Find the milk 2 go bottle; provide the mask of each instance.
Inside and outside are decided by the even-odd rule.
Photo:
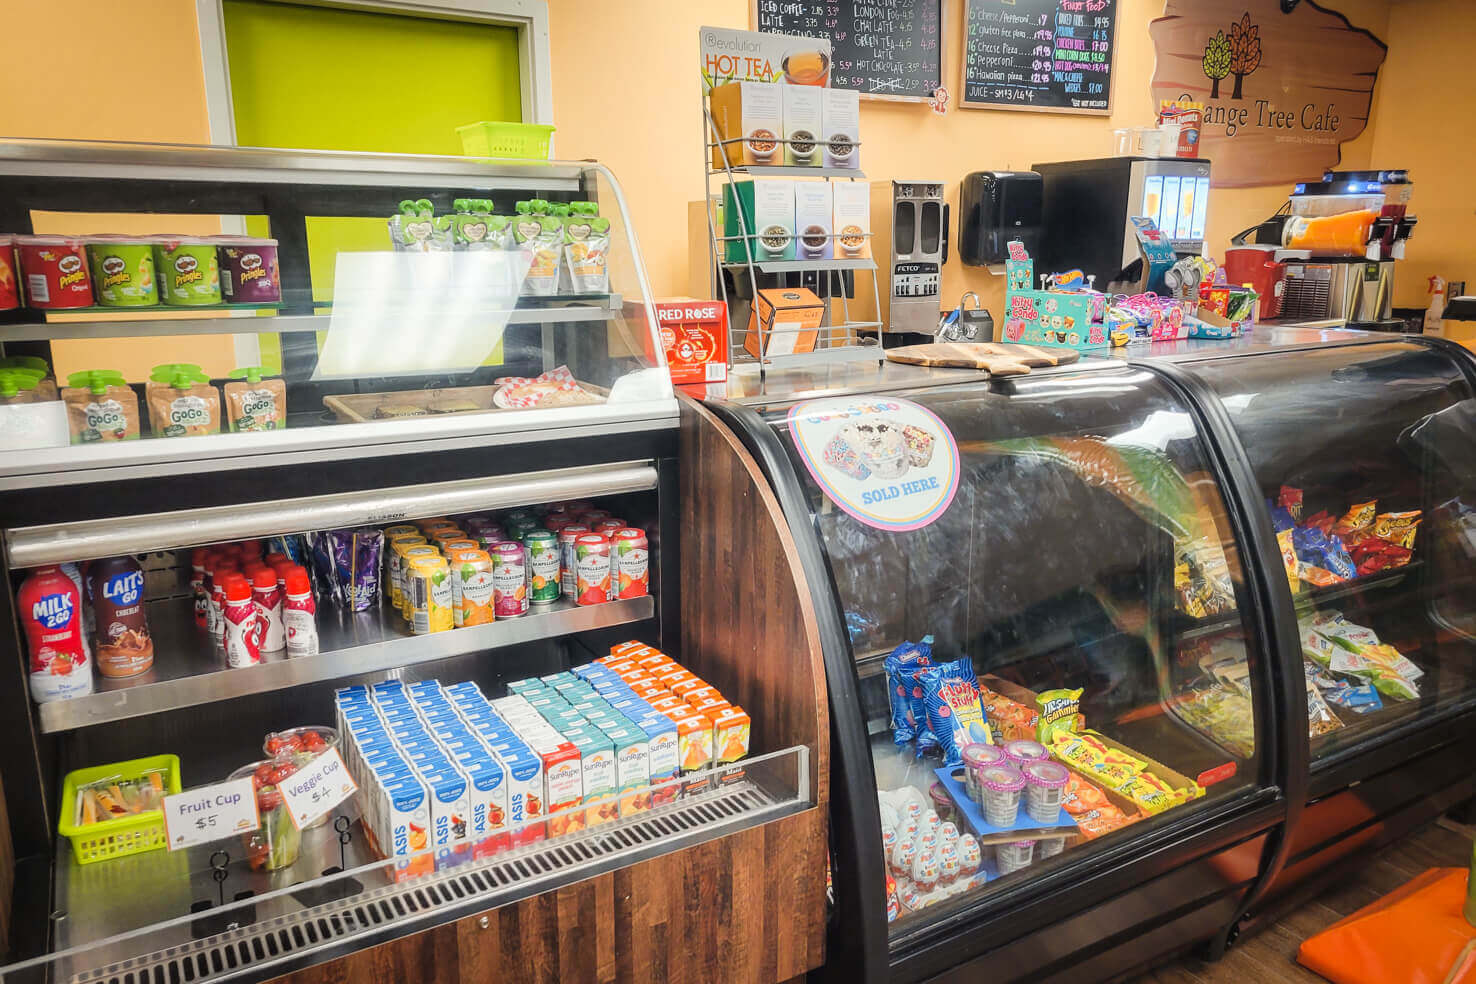
[[[82,616],[82,600],[76,583],[56,565],[35,568],[24,580],[19,590],[17,601],[29,648],[31,695],[36,702],[45,702],[69,699],[91,693],[93,688],[92,669],[85,644]]]

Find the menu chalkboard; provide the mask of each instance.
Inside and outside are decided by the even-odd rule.
[[[942,83],[941,58],[942,0],[753,0],[754,27],[760,32],[829,39],[832,46],[830,86],[856,90],[866,95],[929,100]]]
[[[1110,111],[1111,81],[1117,0],[965,0],[965,30],[961,106],[1107,115]]]

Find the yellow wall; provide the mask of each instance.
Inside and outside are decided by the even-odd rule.
[[[1372,152],[1378,167],[1407,167],[1415,184],[1411,210],[1419,220],[1404,261],[1396,266],[1395,305],[1422,308],[1427,307],[1427,277],[1437,274],[1447,279],[1467,279],[1468,291],[1476,290],[1476,188],[1472,179],[1472,163],[1476,158],[1476,136],[1462,107],[1470,107],[1469,62],[1476,47],[1476,27],[1469,4],[1452,0],[1404,0],[1391,6],[1386,44],[1390,46],[1375,106],[1377,123]]]
[[[699,107],[697,33],[700,25],[748,28],[749,0],[629,0],[597,5],[586,0],[549,0],[558,155],[570,158],[597,157],[611,166],[627,193],[656,293],[685,293],[688,280],[687,202],[703,197],[703,133]],[[1033,163],[1107,156],[1113,152],[1112,129],[1152,124],[1156,111],[1148,90],[1155,57],[1146,27],[1163,11],[1163,0],[1120,0],[1111,118],[952,108],[941,117],[925,105],[862,99],[862,166],[869,179],[942,179],[956,210],[959,182],[970,170],[1028,169]],[[1273,213],[1287,198],[1287,182],[1262,188],[1214,190],[1207,228],[1212,251],[1221,256],[1230,236]],[[975,290],[998,315],[1003,301],[1003,278],[961,264],[953,251],[944,272],[943,301],[951,307],[965,290]],[[958,96],[962,0],[945,0],[944,82],[956,103]],[[1381,39],[1389,24],[1388,0],[1324,0]],[[1369,167],[1373,137],[1369,131],[1344,147],[1344,167]],[[624,52],[620,57],[593,62],[589,51]],[[1450,7],[1453,20],[1462,0],[1428,0]]]
[[[0,136],[197,143],[210,142],[194,0],[75,0],[63,6],[36,2],[5,3],[5,31],[0,34],[0,91],[8,94],[0,104]],[[52,348],[57,376],[84,368],[117,368],[132,380],[146,379],[149,366],[168,361],[191,361],[221,376],[236,364],[232,335],[120,339],[102,341],[56,341]],[[35,216],[36,232],[220,233],[218,218],[111,216],[70,213]],[[37,86],[36,78],[50,79],[50,87]],[[65,31],[65,46],[60,46],[58,31]]]

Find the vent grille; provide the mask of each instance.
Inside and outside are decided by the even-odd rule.
[[[1327,317],[1330,309],[1331,283],[1331,271],[1325,268],[1305,268],[1300,275],[1289,275],[1284,282],[1283,317],[1318,319]]]
[[[191,984],[227,980],[403,923],[434,917],[436,913],[474,902],[500,906],[562,884],[588,877],[625,862],[627,856],[681,837],[699,835],[739,819],[761,820],[756,814],[782,804],[747,780],[645,816],[591,829],[570,839],[531,846],[514,853],[404,885],[390,885],[337,901],[127,960],[70,977],[71,984]]]

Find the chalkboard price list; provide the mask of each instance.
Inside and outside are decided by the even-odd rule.
[[[828,39],[832,44],[831,87],[852,89],[868,94],[928,97],[941,85],[941,0],[755,0],[756,26],[762,32]]]
[[[1116,0],[1024,0],[1007,4],[997,0],[968,0],[964,50],[964,102],[1106,111],[1109,105]]]

